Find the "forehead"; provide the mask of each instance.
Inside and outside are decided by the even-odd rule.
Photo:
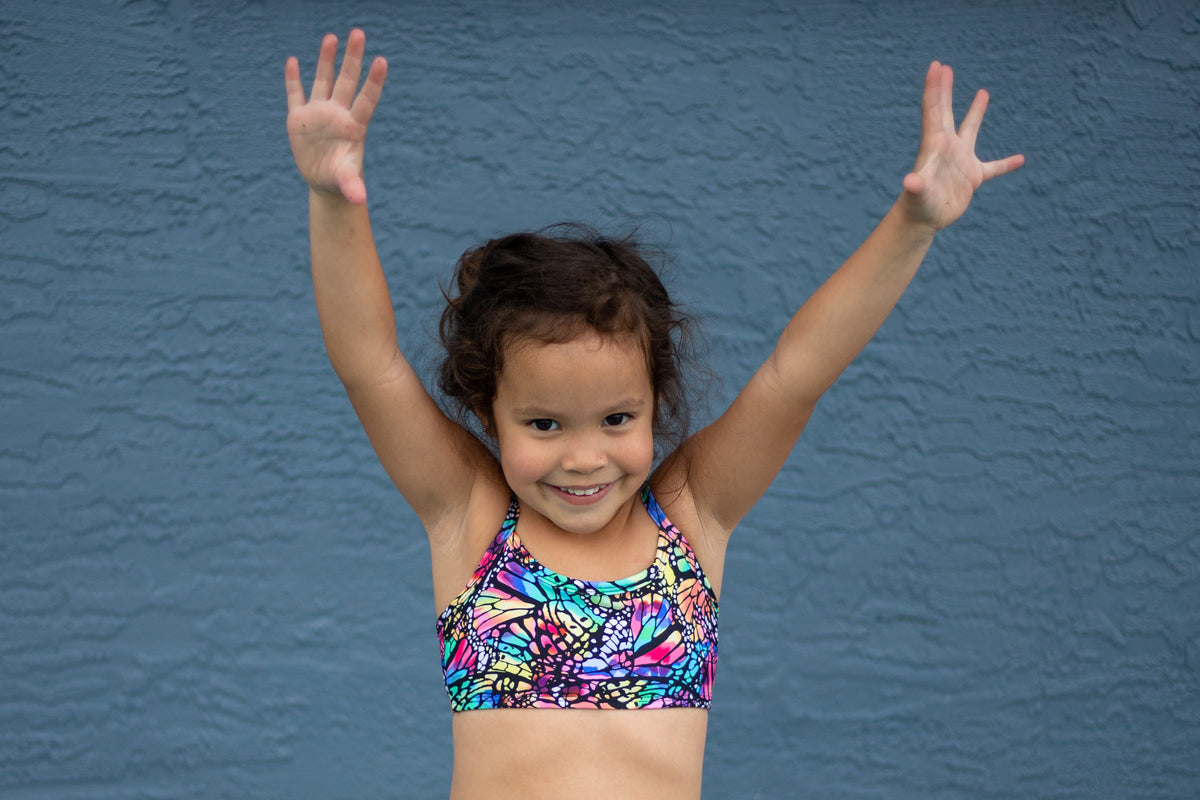
[[[628,402],[647,402],[653,394],[643,346],[635,337],[606,335],[588,331],[566,342],[546,343],[529,340],[513,343],[506,349],[504,366],[497,381],[496,402],[512,406],[580,408],[601,407]]]

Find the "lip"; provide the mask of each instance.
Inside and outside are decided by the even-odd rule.
[[[576,486],[566,487],[578,491],[599,488],[594,494],[584,496],[576,495],[564,490],[558,486],[547,484],[553,491],[555,495],[568,504],[579,506],[586,506],[600,502],[609,492],[615,484],[611,482],[604,484],[595,484],[587,486]]]

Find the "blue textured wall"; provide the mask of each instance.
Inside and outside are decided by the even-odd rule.
[[[980,84],[994,93],[980,146],[984,156],[1026,152],[1027,168],[984,189],[964,221],[943,235],[894,317],[824,402],[789,465],[733,542],[723,598],[722,658],[710,728],[705,797],[1004,798],[1200,797],[1200,3],[1175,0],[1056,2],[607,3],[586,12],[551,3],[89,2],[0,4],[0,797],[15,799],[444,797],[450,766],[448,712],[439,682],[426,542],[377,464],[324,357],[306,272],[306,200],[284,140],[283,58],[299,54],[308,82],[320,33],[364,25],[370,51],[389,56],[392,75],[369,142],[368,183],[404,342],[428,366],[439,278],[462,249],[485,235],[566,219],[641,222],[676,254],[675,291],[705,319],[719,409],[765,355],[789,314],[886,210],[916,149],[921,73],[932,57],[957,67],[960,107]]]

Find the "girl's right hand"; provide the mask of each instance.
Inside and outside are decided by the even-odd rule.
[[[334,82],[334,66],[338,41],[335,35],[327,33],[322,42],[311,94],[306,101],[296,57],[289,57],[284,68],[288,105],[287,128],[291,148],[299,171],[312,190],[323,195],[345,198],[351,204],[366,203],[366,190],[363,178],[363,151],[368,124],[377,106],[386,77],[387,67],[385,58],[375,57],[361,91],[357,91],[365,43],[365,33],[355,28],[349,35],[339,74]]]

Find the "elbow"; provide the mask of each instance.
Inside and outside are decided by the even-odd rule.
[[[360,391],[370,389],[405,377],[411,371],[411,367],[398,349],[393,347],[390,351],[384,351],[373,354],[357,353],[352,357],[339,357],[332,350],[328,351],[330,363],[335,373],[348,393],[352,395]]]
[[[797,414],[802,414],[805,420],[810,416],[818,401],[832,383],[824,380],[817,370],[806,368],[806,364],[802,361],[784,365],[776,353],[772,353],[763,365],[760,376],[768,390],[781,406],[794,409]]]

